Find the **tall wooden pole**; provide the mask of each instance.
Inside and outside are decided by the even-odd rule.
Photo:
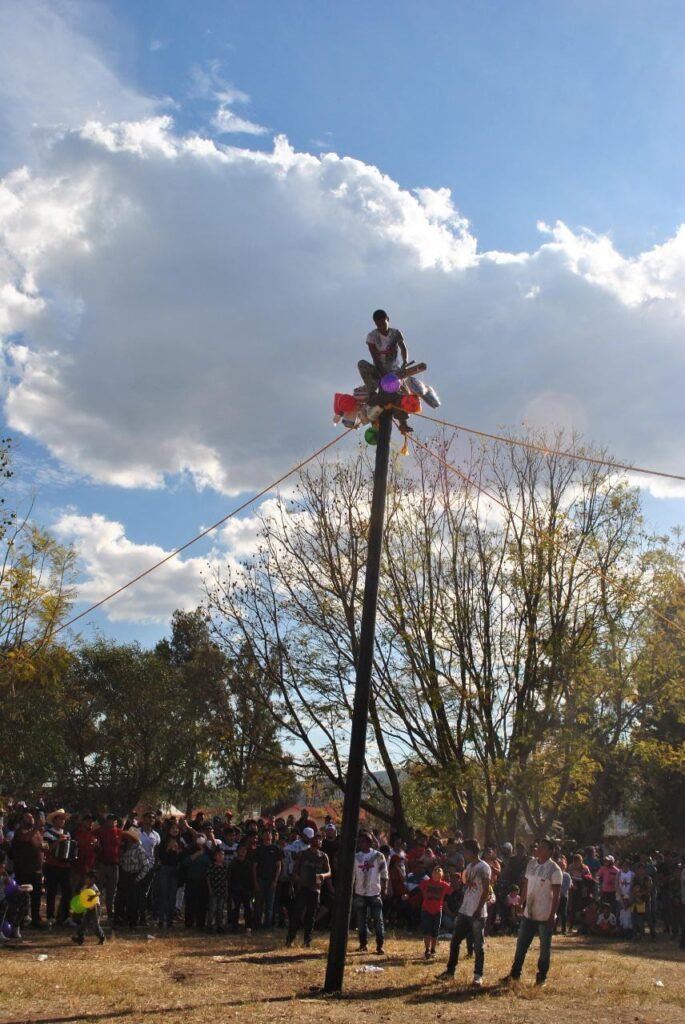
[[[368,535],[367,562],[359,645],[348,767],[344,796],[335,898],[324,991],[328,993],[341,991],[343,982],[352,897],[354,865],[364,771],[366,739],[374,650],[377,603],[384,525],[392,415],[390,411],[384,411],[380,418],[378,434],[372,499]]]

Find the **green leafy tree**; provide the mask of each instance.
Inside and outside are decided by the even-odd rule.
[[[638,690],[639,720],[632,736],[630,787],[625,796],[625,803],[636,823],[659,843],[682,843],[685,839],[685,826],[682,819],[674,810],[685,806],[685,573],[682,559],[683,549],[680,545],[658,568],[658,579],[661,595],[656,614],[650,616],[645,629],[645,657]]]
[[[0,495],[0,703],[0,745],[3,767],[1,785],[8,791],[35,791],[54,778],[63,767],[64,751],[53,730],[45,725],[54,723],[54,710],[58,704],[59,683],[71,657],[67,649],[56,640],[56,632],[67,616],[74,596],[75,554],[72,548],[60,544],[46,531],[33,524],[26,518],[20,521]],[[12,476],[9,438],[0,442],[0,484]]]
[[[59,780],[60,788],[100,806],[127,812],[141,800],[167,796],[171,781],[183,769],[186,752],[183,737],[188,725],[188,703],[180,674],[154,652],[142,650],[138,644],[118,644],[102,639],[78,649],[63,686],[58,728],[70,755],[69,775]]]
[[[645,539],[637,494],[600,467],[555,454],[475,445],[461,480],[422,452],[415,474],[391,472],[367,749],[367,812],[402,829],[407,821],[401,782],[402,768],[433,777],[469,832],[480,818],[490,838],[511,838],[521,817],[537,835],[549,830],[578,784],[579,765],[589,770],[595,748],[614,749],[634,724],[633,696],[639,654],[636,629],[650,596],[649,541]],[[275,691],[271,713],[296,741],[303,767],[344,788],[358,638],[371,474],[363,457],[302,473],[295,497],[280,501],[263,521],[260,550],[241,567],[218,575],[208,595],[216,635],[231,657],[246,647]],[[576,439],[530,437],[547,450],[568,447],[577,455],[585,454]],[[433,445],[440,458],[449,458],[449,448],[441,439]],[[495,498],[491,501],[466,479],[475,479]],[[597,762],[589,772],[593,781],[602,769]]]
[[[216,785],[215,766],[221,711],[228,665],[224,654],[210,638],[206,614],[200,608],[193,611],[175,611],[172,617],[170,636],[157,644],[156,655],[178,675],[178,682],[182,689],[186,718],[184,729],[179,738],[177,767],[170,777],[170,791],[175,801],[182,801],[189,816],[195,804],[207,798]]]
[[[226,679],[222,711],[216,722],[219,730],[216,763],[220,783],[232,789],[235,794],[236,809],[239,816],[256,807],[262,809],[276,804],[295,790],[296,782],[291,759],[284,751],[279,738],[279,727],[269,709],[273,694],[273,689],[248,651],[244,651],[230,664]]]
[[[229,791],[238,816],[248,809],[272,804],[292,790],[294,782],[290,761],[281,747],[278,727],[269,711],[271,691],[258,667],[245,651],[239,651],[234,659],[229,659],[210,635],[207,612],[201,608],[190,612],[176,611],[172,619],[171,636],[157,645],[157,654],[179,671],[188,709],[186,729],[181,739],[183,756],[180,762],[187,774],[174,776],[174,790],[185,800],[188,814],[194,801],[210,798],[217,788]]]

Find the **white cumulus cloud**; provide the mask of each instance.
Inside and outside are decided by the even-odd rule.
[[[134,543],[127,537],[123,524],[108,519],[102,515],[83,516],[65,512],[52,528],[62,541],[74,544],[78,551],[82,574],[78,586],[78,611],[83,603],[90,605],[97,603],[165,557],[169,552],[157,545]],[[178,557],[172,559],[106,604],[104,612],[110,621],[137,621],[141,623],[166,623],[175,609],[192,609],[202,602],[204,594],[202,576],[207,573],[210,557]]]
[[[29,154],[25,166],[10,169],[0,184],[0,393],[8,426],[39,441],[69,470],[117,486],[158,488],[178,473],[226,494],[259,488],[331,437],[332,392],[353,388],[372,309],[383,305],[406,335],[412,356],[429,362],[427,378],[441,393],[445,418],[489,430],[530,418],[538,426],[565,425],[610,448],[621,460],[681,471],[685,466],[685,426],[682,415],[685,290],[685,228],[634,259],[623,256],[608,237],[563,224],[541,225],[541,244],[531,253],[479,252],[476,234],[448,189],[404,189],[379,168],[333,152],[316,156],[298,151],[278,136],[269,152],[222,144],[215,131],[181,135],[156,102],[121,83],[63,6],[37,2],[12,3],[9,34],[0,35],[0,116],[13,125],[14,152]],[[261,127],[233,112],[248,99],[212,65],[194,70],[193,89],[243,132]],[[27,123],[50,131],[39,148],[28,148]],[[31,61],[37,78],[30,81],[21,61]]]
[[[166,623],[175,609],[190,609],[198,606],[205,599],[205,581],[212,578],[214,572],[249,556],[255,552],[259,543],[260,519],[253,513],[241,517],[231,518],[209,535],[211,547],[207,554],[195,555],[192,547],[175,556],[103,606],[104,615],[112,622]],[[106,598],[115,591],[168,557],[172,552],[158,545],[137,542],[128,537],[125,525],[101,514],[81,515],[71,509],[59,515],[51,529],[62,542],[73,544],[78,553],[80,574],[75,612],[80,611]],[[275,508],[275,499],[265,499],[258,508],[267,517]],[[179,545],[191,538],[179,538]],[[207,527],[199,524],[198,534]]]

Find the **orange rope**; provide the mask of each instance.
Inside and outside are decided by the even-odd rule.
[[[411,442],[435,459],[443,466],[456,474],[466,483],[473,486],[486,498],[501,506],[507,514],[515,516],[524,528],[529,525],[527,521],[498,498],[487,491],[474,479],[470,477],[455,465],[444,459],[417,439],[414,435],[410,435]],[[601,579],[615,590],[621,592],[625,595],[630,593],[627,588],[575,554],[563,545],[558,545],[562,550],[587,570]],[[685,636],[685,629],[653,607],[647,605],[643,607]]]
[[[505,436],[487,432],[452,423],[423,413],[413,413],[423,419],[441,425],[513,446],[519,446],[548,455],[556,455],[575,460],[583,461],[620,470],[662,477],[679,481],[685,481],[685,475],[670,473],[613,462],[588,455],[583,455],[568,451],[553,449],[522,440],[509,438]]]
[[[349,429],[321,447],[306,459],[294,466],[284,474],[223,517],[194,537],[105,597],[57,628],[51,635],[54,636],[111,600],[203,538],[266,494],[272,491],[289,477],[297,472],[324,452],[338,443],[352,431]]]

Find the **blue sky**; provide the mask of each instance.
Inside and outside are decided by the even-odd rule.
[[[127,11],[118,57],[123,72],[147,93],[180,97],[191,65],[218,60],[226,75],[252,97],[251,110],[257,120],[287,135],[296,149],[332,148],[378,166],[404,187],[451,187],[484,248],[527,249],[536,244],[535,223],[559,219],[613,235],[622,251],[630,255],[660,241],[685,219],[683,112],[685,8],[681,3],[590,0],[514,2],[353,2],[342,5],[313,2],[208,2],[198,6],[174,0],[168,3],[120,3],[110,8]],[[202,104],[185,102],[178,123],[190,127],[202,122]]]
[[[526,422],[579,429],[620,459],[685,471],[682,405],[685,218],[683,118],[685,7],[677,2],[367,3],[263,2],[5,2],[0,5],[0,173],[6,176],[0,204],[0,429],[18,440],[14,494],[20,504],[35,496],[34,516],[81,550],[85,593],[93,600],[225,512],[330,437],[331,392],[351,386],[371,308],[387,304],[416,354],[427,357],[447,418],[486,429]],[[93,620],[109,633],[148,642],[162,633],[171,607],[191,600],[207,546],[123,609],[114,622],[101,612]],[[658,487],[644,496],[647,515],[660,529],[683,522],[683,495]],[[249,525],[218,540],[221,555],[236,556],[248,548]]]

